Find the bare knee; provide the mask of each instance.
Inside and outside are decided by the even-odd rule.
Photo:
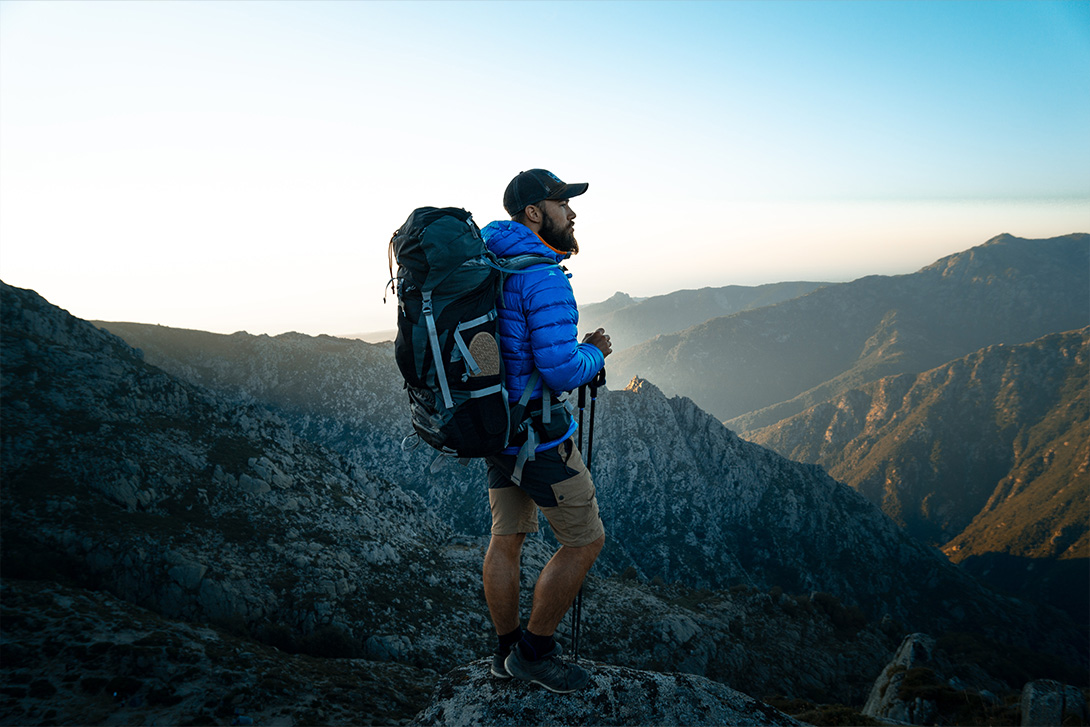
[[[604,534],[597,539],[585,545],[572,548],[588,566],[594,562],[602,549],[605,539]]]
[[[492,535],[489,546],[489,552],[508,557],[514,557],[519,555],[526,536],[527,535],[523,533],[508,535]]]
[[[603,548],[605,539],[605,535],[603,534],[596,540],[586,546],[588,549],[588,553],[592,553],[594,558],[596,558]]]

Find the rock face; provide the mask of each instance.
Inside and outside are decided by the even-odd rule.
[[[594,475],[610,539],[596,567],[598,572],[621,573],[631,567],[642,580],[660,579],[714,590],[744,583],[763,590],[778,586],[792,593],[828,592],[877,616],[887,612],[907,622],[922,613],[920,600],[933,600],[929,612],[947,619],[950,607],[923,594],[978,589],[938,553],[912,540],[864,499],[817,468],[792,462],[740,439],[685,398],[668,399],[651,383],[637,379],[625,391],[602,391],[596,406]],[[421,494],[434,511],[443,513],[454,530],[471,536],[488,531],[488,511],[481,464],[449,467],[433,477],[427,467],[433,455],[420,451],[404,457],[399,444],[407,410],[398,385],[376,386],[385,377],[398,382],[389,354],[362,342],[312,339],[292,334],[283,337],[217,336],[158,328],[106,325],[124,333],[154,364],[243,401],[266,404],[290,422],[299,436],[324,443],[356,464]],[[892,600],[878,594],[897,593]]]
[[[573,725],[577,724],[610,725],[802,725],[798,721],[765,704],[716,682],[694,675],[653,673],[593,662],[583,662],[592,677],[589,685],[578,692],[559,696],[535,685],[516,681],[501,681],[491,676],[487,659],[453,670],[440,680],[430,704],[413,722],[418,725],[437,727],[476,727],[483,724],[498,727],[526,725]]]
[[[411,680],[430,680],[428,669],[445,671],[490,651],[493,635],[479,587],[483,537],[455,535],[418,496],[377,473],[389,457],[403,468],[397,449],[360,450],[355,461],[296,435],[281,416],[241,396],[225,396],[167,374],[117,338],[50,305],[33,292],[2,287],[3,458],[0,508],[5,604],[11,603],[17,579],[55,581],[75,589],[93,589],[156,613],[167,633],[180,621],[203,624],[267,648],[355,662],[357,670],[394,662],[409,670]],[[864,618],[833,620],[846,606],[817,607],[805,596],[770,596],[748,587],[730,594],[596,574],[587,582],[584,647],[589,658],[618,658],[640,669],[685,670],[724,680],[758,694],[825,695],[846,701],[881,665],[889,637]],[[23,686],[47,678],[55,652],[28,647],[17,676]],[[523,561],[527,579],[552,555],[541,536],[528,539]],[[23,722],[48,721],[46,707],[28,706]],[[49,607],[44,622],[63,630],[64,609]],[[423,707],[423,697],[409,690],[399,710]],[[161,687],[143,680],[132,696],[144,699]],[[193,702],[177,702],[179,719],[193,719]],[[112,640],[143,639],[115,625]],[[100,695],[77,690],[70,695],[94,702]],[[532,580],[522,588],[527,615]],[[81,608],[96,608],[91,600],[70,601]]]

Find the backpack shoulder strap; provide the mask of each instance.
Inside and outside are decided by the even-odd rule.
[[[522,272],[528,267],[541,264],[558,267],[562,267],[552,259],[544,256],[530,253],[504,258],[499,258],[499,262],[506,272]]]

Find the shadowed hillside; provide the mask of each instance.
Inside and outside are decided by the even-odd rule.
[[[1044,596],[1079,618],[1088,612],[1090,524],[1090,329],[1050,335],[1028,344],[990,347],[931,371],[884,378],[769,427],[749,434],[750,439],[798,460],[819,463],[834,476],[859,490],[910,532],[943,548],[955,563],[972,559],[997,585],[1030,596]]]

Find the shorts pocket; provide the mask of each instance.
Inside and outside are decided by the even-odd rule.
[[[587,545],[602,536],[603,528],[595,495],[595,487],[588,473],[584,470],[577,476],[553,485],[552,490],[558,506],[543,509],[557,539],[562,545],[577,547]]]
[[[583,472],[569,479],[551,486],[558,507],[581,507],[589,505],[595,496],[595,488],[589,477]]]

